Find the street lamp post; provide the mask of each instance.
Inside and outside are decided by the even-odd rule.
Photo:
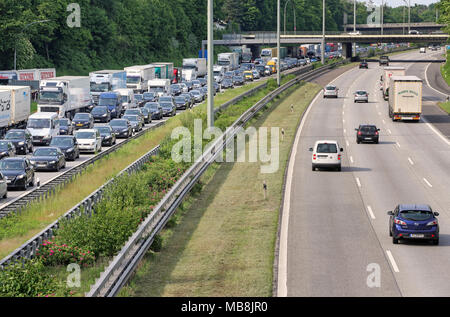
[[[50,22],[52,20],[44,20],[40,21],[36,21],[28,24],[23,28],[19,34],[23,33],[27,27],[28,27],[35,24],[42,23]],[[17,70],[17,40],[15,40],[14,55],[14,70]]]
[[[208,25],[207,29],[208,35],[207,34],[208,40],[208,79],[207,83],[208,87],[208,103],[207,120],[208,128],[214,127],[214,76],[213,71],[214,57],[213,48],[214,50],[213,41],[213,0],[208,0],[208,9],[207,7],[208,12],[207,16],[208,20]]]
[[[287,0],[284,7],[284,35],[286,35],[286,13],[287,5],[290,1],[291,0]],[[295,5],[293,5],[294,24],[294,34],[296,34],[296,18]]]
[[[384,4],[383,0],[382,0],[381,9],[381,35],[383,35],[383,31],[384,17]]]
[[[325,28],[325,0],[323,0],[323,12],[322,34],[321,51],[321,60],[322,64],[325,64]]]
[[[280,22],[281,19],[280,14],[281,16],[280,0],[278,0],[277,3],[277,57],[277,82],[278,86],[281,86],[281,71],[280,64],[281,66],[280,51],[280,35],[281,37],[280,33],[281,25],[280,27],[281,21]]]

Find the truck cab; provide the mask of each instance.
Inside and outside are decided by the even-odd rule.
[[[133,89],[118,89],[118,90],[113,91],[118,93],[119,95],[119,101],[121,105],[122,109],[122,112],[125,112],[126,110],[136,108],[137,106],[134,96],[134,92]]]
[[[51,142],[52,138],[58,135],[60,130],[59,123],[58,118],[59,120],[58,114],[52,112],[48,113],[44,112],[39,112],[32,115],[28,118],[27,129],[31,134],[33,138],[33,144],[42,145],[46,145],[48,146]]]
[[[111,118],[119,118],[121,113],[123,112],[122,105],[120,101],[119,94],[116,92],[104,92],[100,94],[98,104],[100,106],[107,106],[109,111],[111,114]]]
[[[168,79],[159,79],[155,80],[150,80],[148,83],[148,92],[152,92],[155,93],[160,97],[164,95],[169,93],[170,85],[170,80]]]

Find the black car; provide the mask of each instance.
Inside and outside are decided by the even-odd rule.
[[[21,154],[25,155],[29,152],[30,154],[33,150],[33,141],[31,133],[26,129],[12,129],[7,132],[4,138],[4,140],[10,141],[14,146],[16,150],[16,154]]]
[[[130,122],[128,120],[122,119],[113,119],[109,124],[115,134],[117,138],[127,138],[131,137],[133,133],[133,129]]]
[[[188,104],[189,108],[193,108],[192,107],[195,103],[195,98],[189,93],[184,93],[179,96],[181,96],[185,97],[185,98],[188,102]]]
[[[136,108],[134,109],[129,109],[125,111],[124,116],[129,115],[136,115],[140,117],[142,121],[143,126],[144,125],[145,119],[143,114],[141,108]]]
[[[134,132],[138,132],[142,130],[143,128],[143,123],[142,125],[143,120],[141,119],[139,115],[124,115],[122,118],[129,121],[134,131]]]
[[[181,89],[180,85],[176,84],[174,84],[170,86],[170,92],[172,96],[177,96],[181,94],[182,93],[182,89]]]
[[[64,118],[58,120],[60,127],[59,135],[73,135],[74,127],[70,119]]]
[[[173,103],[167,102],[161,102],[160,104],[161,108],[162,106],[163,116],[167,117],[171,117],[176,115],[176,108]]]
[[[107,107],[105,106],[97,106],[92,109],[91,114],[93,116],[94,120],[94,122],[101,122],[108,123],[111,119],[111,114]]]
[[[227,78],[222,81],[222,88],[226,89],[233,88],[234,86],[232,79]]]
[[[94,119],[92,114],[88,113],[76,113],[72,121],[75,127],[75,130],[82,129],[92,129],[94,126]]]
[[[379,133],[380,129],[379,129],[374,125],[360,125],[359,128],[355,129],[356,133],[356,141],[358,145],[362,142],[373,142],[377,144],[379,143]]]
[[[116,144],[116,136],[113,130],[110,126],[102,126],[98,127],[94,127],[95,130],[98,130],[101,136],[102,140],[102,146],[112,146]]]
[[[159,120],[163,119],[163,111],[161,106],[156,102],[150,102],[146,104],[144,108],[148,109],[151,115],[152,120]]]
[[[265,76],[265,66],[263,65],[256,65],[256,69],[259,73],[261,77]]]
[[[46,171],[54,171],[58,172],[66,167],[65,154],[57,147],[43,147],[35,150],[32,157],[30,159],[31,164],[35,167],[35,170]]]
[[[183,83],[187,85],[185,86],[187,86],[189,91],[193,89],[194,89],[193,86],[193,85],[192,81],[187,81]]]
[[[197,78],[198,82],[199,80],[202,86],[206,86],[207,84],[207,78]]]
[[[145,92],[143,95],[143,99],[144,101],[143,105],[144,107],[147,102],[156,102],[158,101],[158,97],[157,93],[153,92]]]
[[[165,96],[161,96],[159,99],[159,103],[166,102],[171,102],[173,103],[174,101],[174,97],[172,96],[163,95]]]
[[[188,101],[187,100],[184,96],[178,96],[176,97],[175,98],[175,104],[177,109],[187,109],[189,105]]]
[[[244,85],[244,81],[245,82],[243,77],[241,76],[233,76],[233,85],[236,86],[240,86]]]
[[[363,68],[368,69],[368,63],[366,61],[362,61],[359,65],[359,69]]]
[[[144,107],[142,107],[141,110],[142,113],[144,118],[144,123],[147,124],[151,123],[152,121],[152,119],[150,113],[148,109]]]
[[[136,103],[139,106],[137,107],[141,107],[147,102],[144,99],[143,94],[135,94],[134,96]]]
[[[14,157],[16,153],[16,151],[15,147],[12,142],[4,140],[0,140],[0,159],[2,159],[6,157]]]
[[[33,187],[35,179],[35,170],[33,166],[27,158],[6,158],[0,161],[0,172],[3,174],[7,181],[7,185],[8,189],[13,188],[18,188],[26,190],[28,186]]]
[[[80,150],[75,136],[56,136],[52,138],[52,140],[49,146],[58,148],[64,153],[66,161],[67,160],[74,161],[80,157]]]

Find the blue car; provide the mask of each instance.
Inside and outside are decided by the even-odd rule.
[[[390,234],[393,238],[393,243],[398,244],[399,240],[407,239],[414,240],[429,240],[435,245],[439,245],[439,225],[436,217],[440,214],[432,211],[430,205],[415,205],[401,204],[396,207],[394,211],[389,211],[388,214],[390,216],[389,223],[389,230]]]

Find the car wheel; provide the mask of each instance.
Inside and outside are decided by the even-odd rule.
[[[357,139],[356,142],[358,144],[362,143],[361,142],[361,141]]]
[[[337,171],[340,172],[341,170],[341,166],[339,166],[338,168],[337,166]]]
[[[439,239],[434,239],[436,240],[432,240],[433,245],[439,245]]]
[[[398,244],[399,242],[399,240],[394,237],[393,238],[393,244]]]
[[[389,228],[389,236],[392,237],[393,236],[391,228]]]
[[[61,171],[60,170],[60,167],[58,163],[55,170],[57,172]]]
[[[312,167],[312,171],[315,171],[316,169],[313,165]]]
[[[8,192],[6,190],[5,193],[3,197],[5,200],[8,196]]]

